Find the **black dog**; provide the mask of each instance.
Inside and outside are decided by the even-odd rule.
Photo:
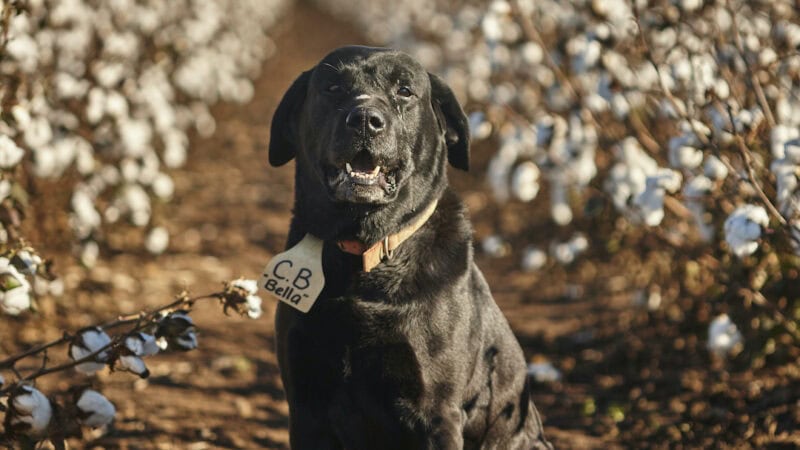
[[[277,109],[272,122],[269,161],[275,167],[296,158],[296,198],[287,247],[295,246],[307,233],[323,240],[322,264],[326,281],[320,297],[307,314],[280,302],[276,315],[277,354],[290,409],[290,435],[292,449],[384,450],[389,449],[518,449],[551,448],[543,438],[540,418],[530,398],[523,353],[473,260],[471,230],[463,204],[447,187],[446,163],[467,171],[469,138],[467,119],[449,87],[404,53],[385,49],[352,46],[336,49],[292,84]]]

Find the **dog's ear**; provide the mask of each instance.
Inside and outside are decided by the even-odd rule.
[[[448,160],[450,164],[459,169],[467,171],[469,167],[469,126],[467,117],[448,85],[438,76],[429,73],[431,88],[431,101],[440,126],[445,134],[445,139],[448,151]]]
[[[271,123],[269,153],[269,163],[275,167],[282,166],[295,157],[298,144],[299,135],[297,130],[298,114],[305,100],[309,82],[313,69],[301,74],[293,83],[284,95],[275,112]]]

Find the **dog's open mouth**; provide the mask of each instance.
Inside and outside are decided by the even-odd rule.
[[[379,183],[382,177],[385,181],[385,175],[380,170],[382,166],[376,166],[371,170],[365,171],[354,169],[350,163],[345,163],[345,169],[348,177],[353,183],[361,185],[370,186]]]
[[[335,200],[359,203],[385,202],[389,200],[397,190],[398,169],[383,165],[376,164],[369,158],[357,158],[352,161],[346,162],[341,165],[325,165],[324,172],[331,192]]]

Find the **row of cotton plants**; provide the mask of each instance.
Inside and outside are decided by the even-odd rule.
[[[254,94],[252,80],[275,48],[267,33],[291,2],[284,0],[3,0],[0,12],[0,313],[17,316],[33,308],[35,295],[61,295],[64,284],[52,272],[47,248],[35,249],[25,235],[23,223],[30,207],[36,208],[36,179],[51,180],[69,194],[69,223],[81,262],[91,267],[97,259],[108,230],[124,224],[142,229],[146,250],[157,255],[168,248],[169,235],[154,216],[154,202],[169,202],[175,189],[168,171],[183,166],[190,156],[189,133],[209,136],[216,127],[208,107],[217,101],[248,102]],[[256,319],[262,313],[255,280],[236,280],[226,284],[222,291],[199,297],[180,296],[165,306],[74,332],[64,332],[64,337],[0,359],[0,447],[33,448],[46,439],[61,449],[66,438],[81,435],[82,428],[106,427],[113,419],[116,407],[99,392],[95,373],[102,370],[126,371],[145,378],[149,374],[144,358],[166,351],[189,351],[198,346],[194,323],[188,313],[197,301],[217,298],[225,308]],[[54,374],[68,374],[74,382],[69,390],[44,393],[36,386],[40,378]],[[48,353],[62,346],[69,359],[61,361]]]
[[[43,260],[20,233],[20,224],[30,197],[21,181],[36,177],[55,181],[71,194],[69,224],[73,232],[78,256],[87,267],[96,263],[108,228],[125,224],[142,229],[144,247],[155,255],[167,250],[170,235],[153,216],[155,202],[169,202],[175,190],[169,170],[183,166],[190,154],[188,134],[193,130],[203,137],[212,134],[216,125],[208,107],[216,101],[247,102],[253,97],[252,79],[275,48],[267,33],[289,4],[289,0],[25,0],[3,0],[0,42],[0,223],[0,262],[4,284],[0,302],[3,311],[15,315],[31,306],[30,292],[60,294],[61,283],[52,279]]]
[[[488,183],[497,201],[535,202],[544,191],[554,224],[573,227],[598,191],[628,223],[654,229],[685,248],[706,246],[708,253],[728,261],[720,271],[732,266],[756,267],[768,252],[776,252],[796,264],[800,231],[797,178],[800,168],[800,13],[793,1],[689,0],[572,0],[496,0],[489,2],[431,2],[413,0],[387,8],[382,2],[317,0],[318,4],[364,28],[375,42],[402,48],[420,59],[431,70],[443,74],[469,112],[473,140],[488,140],[496,149],[487,168]],[[539,242],[518,255],[525,269],[536,270],[552,262],[569,265],[586,247],[550,242],[548,255]],[[741,335],[727,315],[721,315],[709,331],[708,349],[723,356],[739,348]],[[502,236],[490,236],[482,245],[489,255],[506,255]],[[788,315],[780,319],[797,336],[795,319]],[[765,283],[752,285],[756,298]],[[720,247],[737,258],[723,258]]]

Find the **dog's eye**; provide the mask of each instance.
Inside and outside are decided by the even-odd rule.
[[[405,86],[401,86],[397,91],[397,95],[401,97],[410,97],[414,94],[413,93],[409,87]]]
[[[335,94],[341,93],[343,90],[342,86],[338,84],[331,84],[326,88],[326,92],[330,93]]]

